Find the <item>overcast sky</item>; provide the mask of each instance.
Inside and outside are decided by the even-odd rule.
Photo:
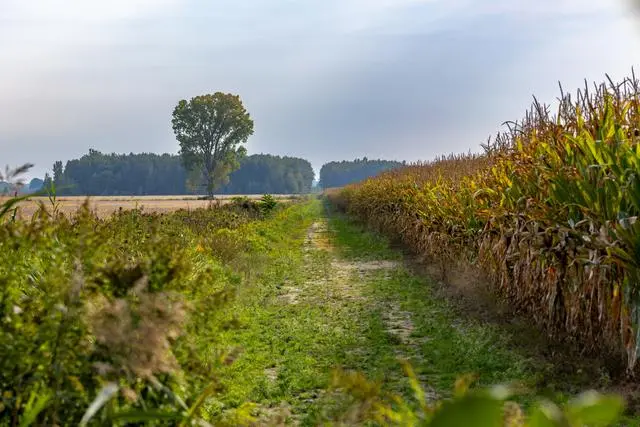
[[[92,148],[105,152],[178,152],[170,125],[171,111],[179,99],[217,91],[238,93],[255,121],[255,134],[247,144],[248,151],[299,156],[309,159],[317,170],[324,162],[359,157],[420,160],[451,152],[474,151],[507,120],[520,119],[535,94],[541,101],[554,102],[559,79],[566,89],[575,89],[584,79],[602,81],[606,72],[618,81],[640,64],[640,23],[622,0],[131,0],[0,0],[0,166],[35,162],[34,175],[43,175],[54,161],[78,157]]]

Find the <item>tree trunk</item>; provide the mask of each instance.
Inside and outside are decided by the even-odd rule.
[[[214,191],[213,178],[212,180],[213,174],[211,168],[211,164],[207,163],[204,168],[204,176],[207,194],[208,198],[213,199],[214,195]]]
[[[210,160],[205,166],[205,180],[207,188],[207,194],[210,199],[214,199],[215,183],[215,176],[214,172],[215,164]]]

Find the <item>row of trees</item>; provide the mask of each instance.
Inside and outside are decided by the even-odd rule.
[[[177,155],[145,153],[137,154],[106,154],[91,149],[87,154],[78,159],[70,160],[64,165],[59,161],[54,163],[53,178],[46,177],[44,186],[53,181],[59,194],[66,195],[166,195],[199,194],[207,187],[200,170],[189,171],[184,167],[181,157]],[[227,194],[296,194],[309,192],[314,178],[314,174],[311,164],[303,159],[262,154],[243,157],[239,161],[239,168],[229,174],[228,184],[223,184],[216,193]]]
[[[230,174],[229,183],[221,188],[220,193],[225,194],[293,194],[310,193],[315,175],[311,163],[306,160],[300,158],[275,156],[266,154],[250,155],[241,160],[239,168]]]
[[[206,188],[205,178],[198,169],[190,172],[183,165],[182,157],[178,155],[146,153],[134,154],[106,154],[90,148],[89,152],[78,159],[69,160],[64,166],[60,160],[53,164],[53,177],[45,176],[44,181],[36,178],[29,185],[29,191],[36,191],[54,181],[58,193],[62,195],[172,195],[201,194]],[[302,194],[311,192],[315,174],[309,161],[300,158],[262,154],[244,156],[238,161],[239,167],[228,175],[228,179],[217,188],[216,194]],[[364,158],[351,161],[330,162],[322,166],[320,173],[320,185],[324,188],[339,187],[374,176],[382,171],[403,166],[404,162],[380,160],[370,160]]]
[[[80,158],[68,161],[64,167],[60,161],[54,163],[53,172],[53,180],[59,193],[69,195],[151,195],[174,194],[187,194],[187,172],[181,164],[179,157],[166,154],[159,155],[150,153],[132,154],[105,154],[91,149],[88,154],[84,155]],[[45,185],[49,179],[45,179]]]
[[[105,154],[90,148],[88,155],[68,161],[65,166],[60,160],[53,164],[53,177],[47,175],[44,179],[34,178],[22,191],[34,192],[54,182],[59,195],[173,195],[200,194],[207,188],[200,170],[188,171],[184,166],[180,155],[146,153],[134,154]],[[265,154],[245,156],[238,161],[240,167],[229,174],[226,184],[219,184],[216,194],[301,194],[312,192],[314,176],[312,165],[305,159]],[[324,188],[339,187],[374,176],[382,171],[403,166],[405,162],[363,159],[351,161],[330,162],[322,166],[320,173],[320,186]],[[0,194],[13,192],[13,186],[0,181]]]
[[[372,177],[384,171],[395,168],[405,166],[407,162],[402,162],[382,160],[370,160],[365,157],[362,159],[356,159],[353,161],[330,162],[322,166],[320,173],[320,185],[324,188],[340,187]]]

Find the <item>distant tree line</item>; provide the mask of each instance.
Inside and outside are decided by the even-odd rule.
[[[106,154],[90,149],[88,154],[66,162],[56,161],[53,166],[53,176],[45,175],[44,179],[36,178],[22,188],[22,192],[34,192],[55,184],[57,195],[182,195],[206,194],[206,188],[201,171],[190,172],[186,170],[180,155],[147,153],[133,154]],[[314,172],[310,163],[305,159],[265,154],[255,154],[240,158],[239,168],[230,173],[228,181],[217,190],[217,194],[300,194],[314,192]],[[366,158],[351,161],[329,162],[321,167],[318,188],[338,187],[363,180],[387,170],[404,166],[406,162],[379,160],[370,160]],[[0,180],[0,195],[12,193],[11,186]]]
[[[64,166],[60,160],[53,164],[53,177],[46,176],[43,183],[45,187],[55,184],[56,192],[61,195],[170,195],[201,194],[206,192],[206,185],[200,172],[189,172],[184,167],[181,157],[177,155],[145,153],[137,154],[106,154],[90,149],[89,153],[78,159],[70,160]],[[310,192],[314,176],[311,164],[305,159],[258,154],[240,158],[240,167],[229,175],[229,181],[216,192],[222,194],[296,194]]]
[[[220,190],[220,194],[292,194],[309,193],[315,176],[312,166],[307,160],[291,157],[283,157],[265,154],[258,154],[245,157],[240,163],[240,168],[231,173],[229,177],[229,183]]]
[[[184,194],[188,193],[186,185],[187,175],[185,170],[181,165],[179,157],[168,154],[159,155],[150,153],[133,154],[104,154],[90,148],[89,153],[78,159],[69,160],[64,167],[61,161],[55,162],[53,166],[53,178],[45,177],[45,187],[51,180],[55,183],[56,193],[64,195],[145,195]]]
[[[340,187],[366,179],[387,170],[404,166],[407,162],[402,162],[382,160],[370,160],[365,157],[362,159],[356,159],[353,161],[330,162],[323,165],[320,171],[320,184],[322,188]]]

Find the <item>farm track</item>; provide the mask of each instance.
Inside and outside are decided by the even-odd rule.
[[[252,311],[256,330],[241,340],[241,345],[251,347],[244,356],[262,364],[260,370],[252,371],[262,378],[253,392],[262,396],[259,406],[260,425],[315,425],[324,416],[332,395],[327,392],[331,370],[337,367],[361,372],[371,380],[380,381],[385,392],[401,395],[411,401],[412,390],[399,360],[406,360],[411,364],[421,385],[430,399],[449,395],[457,377],[474,372],[482,385],[515,381],[532,384],[535,380],[530,358],[513,350],[508,334],[497,326],[458,316],[444,297],[436,293],[431,279],[412,273],[399,251],[393,250],[385,239],[354,224],[345,218],[319,209],[297,245],[290,247],[290,258],[280,264],[279,274],[283,279],[275,285],[275,295],[265,292],[258,309]],[[259,348],[278,349],[275,356],[261,355]]]
[[[342,255],[335,242],[335,231],[330,229],[329,218],[324,216],[315,220],[308,231],[302,249],[303,253],[302,274],[305,279],[296,284],[287,283],[281,287],[277,297],[277,303],[287,306],[322,306],[326,312],[325,322],[320,328],[342,328],[331,321],[343,313],[356,313],[351,320],[360,326],[372,323],[372,318],[360,318],[358,315],[373,316],[385,339],[388,343],[385,353],[386,363],[395,358],[409,359],[419,356],[418,344],[425,341],[426,337],[415,337],[411,312],[402,310],[399,303],[395,301],[377,299],[368,289],[372,282],[379,280],[388,280],[393,273],[404,267],[398,259],[377,259],[371,260],[351,259]],[[262,422],[267,423],[275,419],[283,425],[295,425],[306,424],[301,416],[290,413],[293,407],[287,402],[281,402],[277,405],[263,408]],[[368,359],[381,343],[369,342],[365,333],[358,336],[358,342],[353,342],[346,351],[354,362],[358,359],[366,364]],[[277,383],[280,374],[278,365],[264,369],[264,375],[272,385]],[[324,397],[325,390],[315,390],[310,398],[305,399],[307,404],[319,403]],[[358,368],[360,364],[341,360],[344,368]],[[435,393],[425,381],[422,385],[436,397]],[[394,368],[395,380],[401,380],[399,373]],[[365,369],[373,368],[365,365]]]

